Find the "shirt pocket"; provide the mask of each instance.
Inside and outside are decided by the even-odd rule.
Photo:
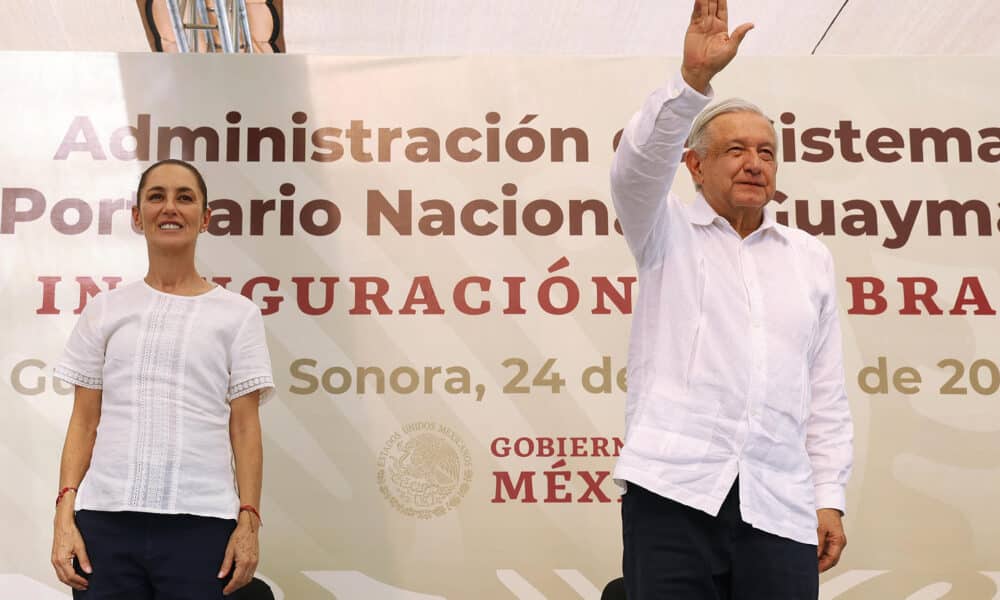
[[[682,468],[686,467],[704,469],[704,463],[711,447],[712,434],[694,430],[684,431],[683,428],[673,427],[668,425],[662,428],[636,425],[630,430],[626,445],[631,452],[644,459],[660,462],[664,461],[670,464],[672,468]]]

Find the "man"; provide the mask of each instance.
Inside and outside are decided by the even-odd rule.
[[[612,167],[612,195],[627,242],[638,264],[640,289],[630,341],[625,445],[613,476],[627,487],[622,506],[625,580],[628,600],[671,599],[816,600],[819,572],[835,566],[846,543],[841,520],[852,459],[852,426],[845,392],[832,257],[826,247],[806,233],[777,224],[768,204],[774,196],[778,143],[772,123],[750,102],[729,100],[695,118],[711,98],[710,79],[730,62],[752,24],[743,24],[728,35],[727,0],[697,0],[686,36],[681,73],[651,95],[626,128]],[[699,192],[691,204],[684,203],[668,192],[690,131],[689,150],[682,156]]]

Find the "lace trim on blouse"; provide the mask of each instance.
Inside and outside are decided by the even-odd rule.
[[[257,376],[235,384],[229,387],[227,400],[231,400],[243,396],[251,392],[265,388],[274,388],[272,376]]]
[[[92,389],[102,389],[103,382],[101,377],[92,377],[70,368],[61,365],[55,367],[53,372],[55,376],[69,383]]]

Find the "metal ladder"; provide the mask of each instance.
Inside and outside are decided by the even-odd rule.
[[[199,38],[204,35],[207,52],[219,52],[215,34],[218,33],[222,53],[254,52],[250,34],[250,27],[247,11],[246,0],[166,0],[166,5],[169,13],[179,52],[199,52]],[[216,22],[212,24],[209,13],[214,13]]]

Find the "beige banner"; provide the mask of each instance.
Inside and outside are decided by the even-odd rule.
[[[0,205],[1,373],[6,418],[0,422],[0,510],[5,518],[0,554],[0,600],[67,597],[48,565],[59,453],[71,405],[71,391],[51,379],[51,368],[82,306],[93,293],[141,277],[146,266],[143,240],[129,225],[127,211],[138,174],[149,161],[170,156],[193,159],[206,175],[215,215],[199,248],[200,272],[258,302],[265,314],[279,396],[263,410],[266,464],[260,572],[288,599],[475,598],[597,598],[604,583],[620,575],[620,518],[616,490],[609,477],[622,432],[625,348],[636,285],[633,264],[609,208],[608,167],[616,134],[648,93],[678,66],[670,59],[364,59],[17,53],[0,55],[3,171]],[[715,83],[718,96],[742,95],[774,116],[782,142],[778,218],[819,235],[836,257],[857,460],[848,495],[848,548],[840,566],[823,577],[823,599],[992,598],[1000,594],[1000,520],[993,515],[1000,492],[1000,346],[997,341],[1000,288],[994,238],[1000,228],[998,84],[982,74],[998,71],[994,59],[801,59],[738,59]],[[690,195],[691,183],[679,175],[677,191]]]

